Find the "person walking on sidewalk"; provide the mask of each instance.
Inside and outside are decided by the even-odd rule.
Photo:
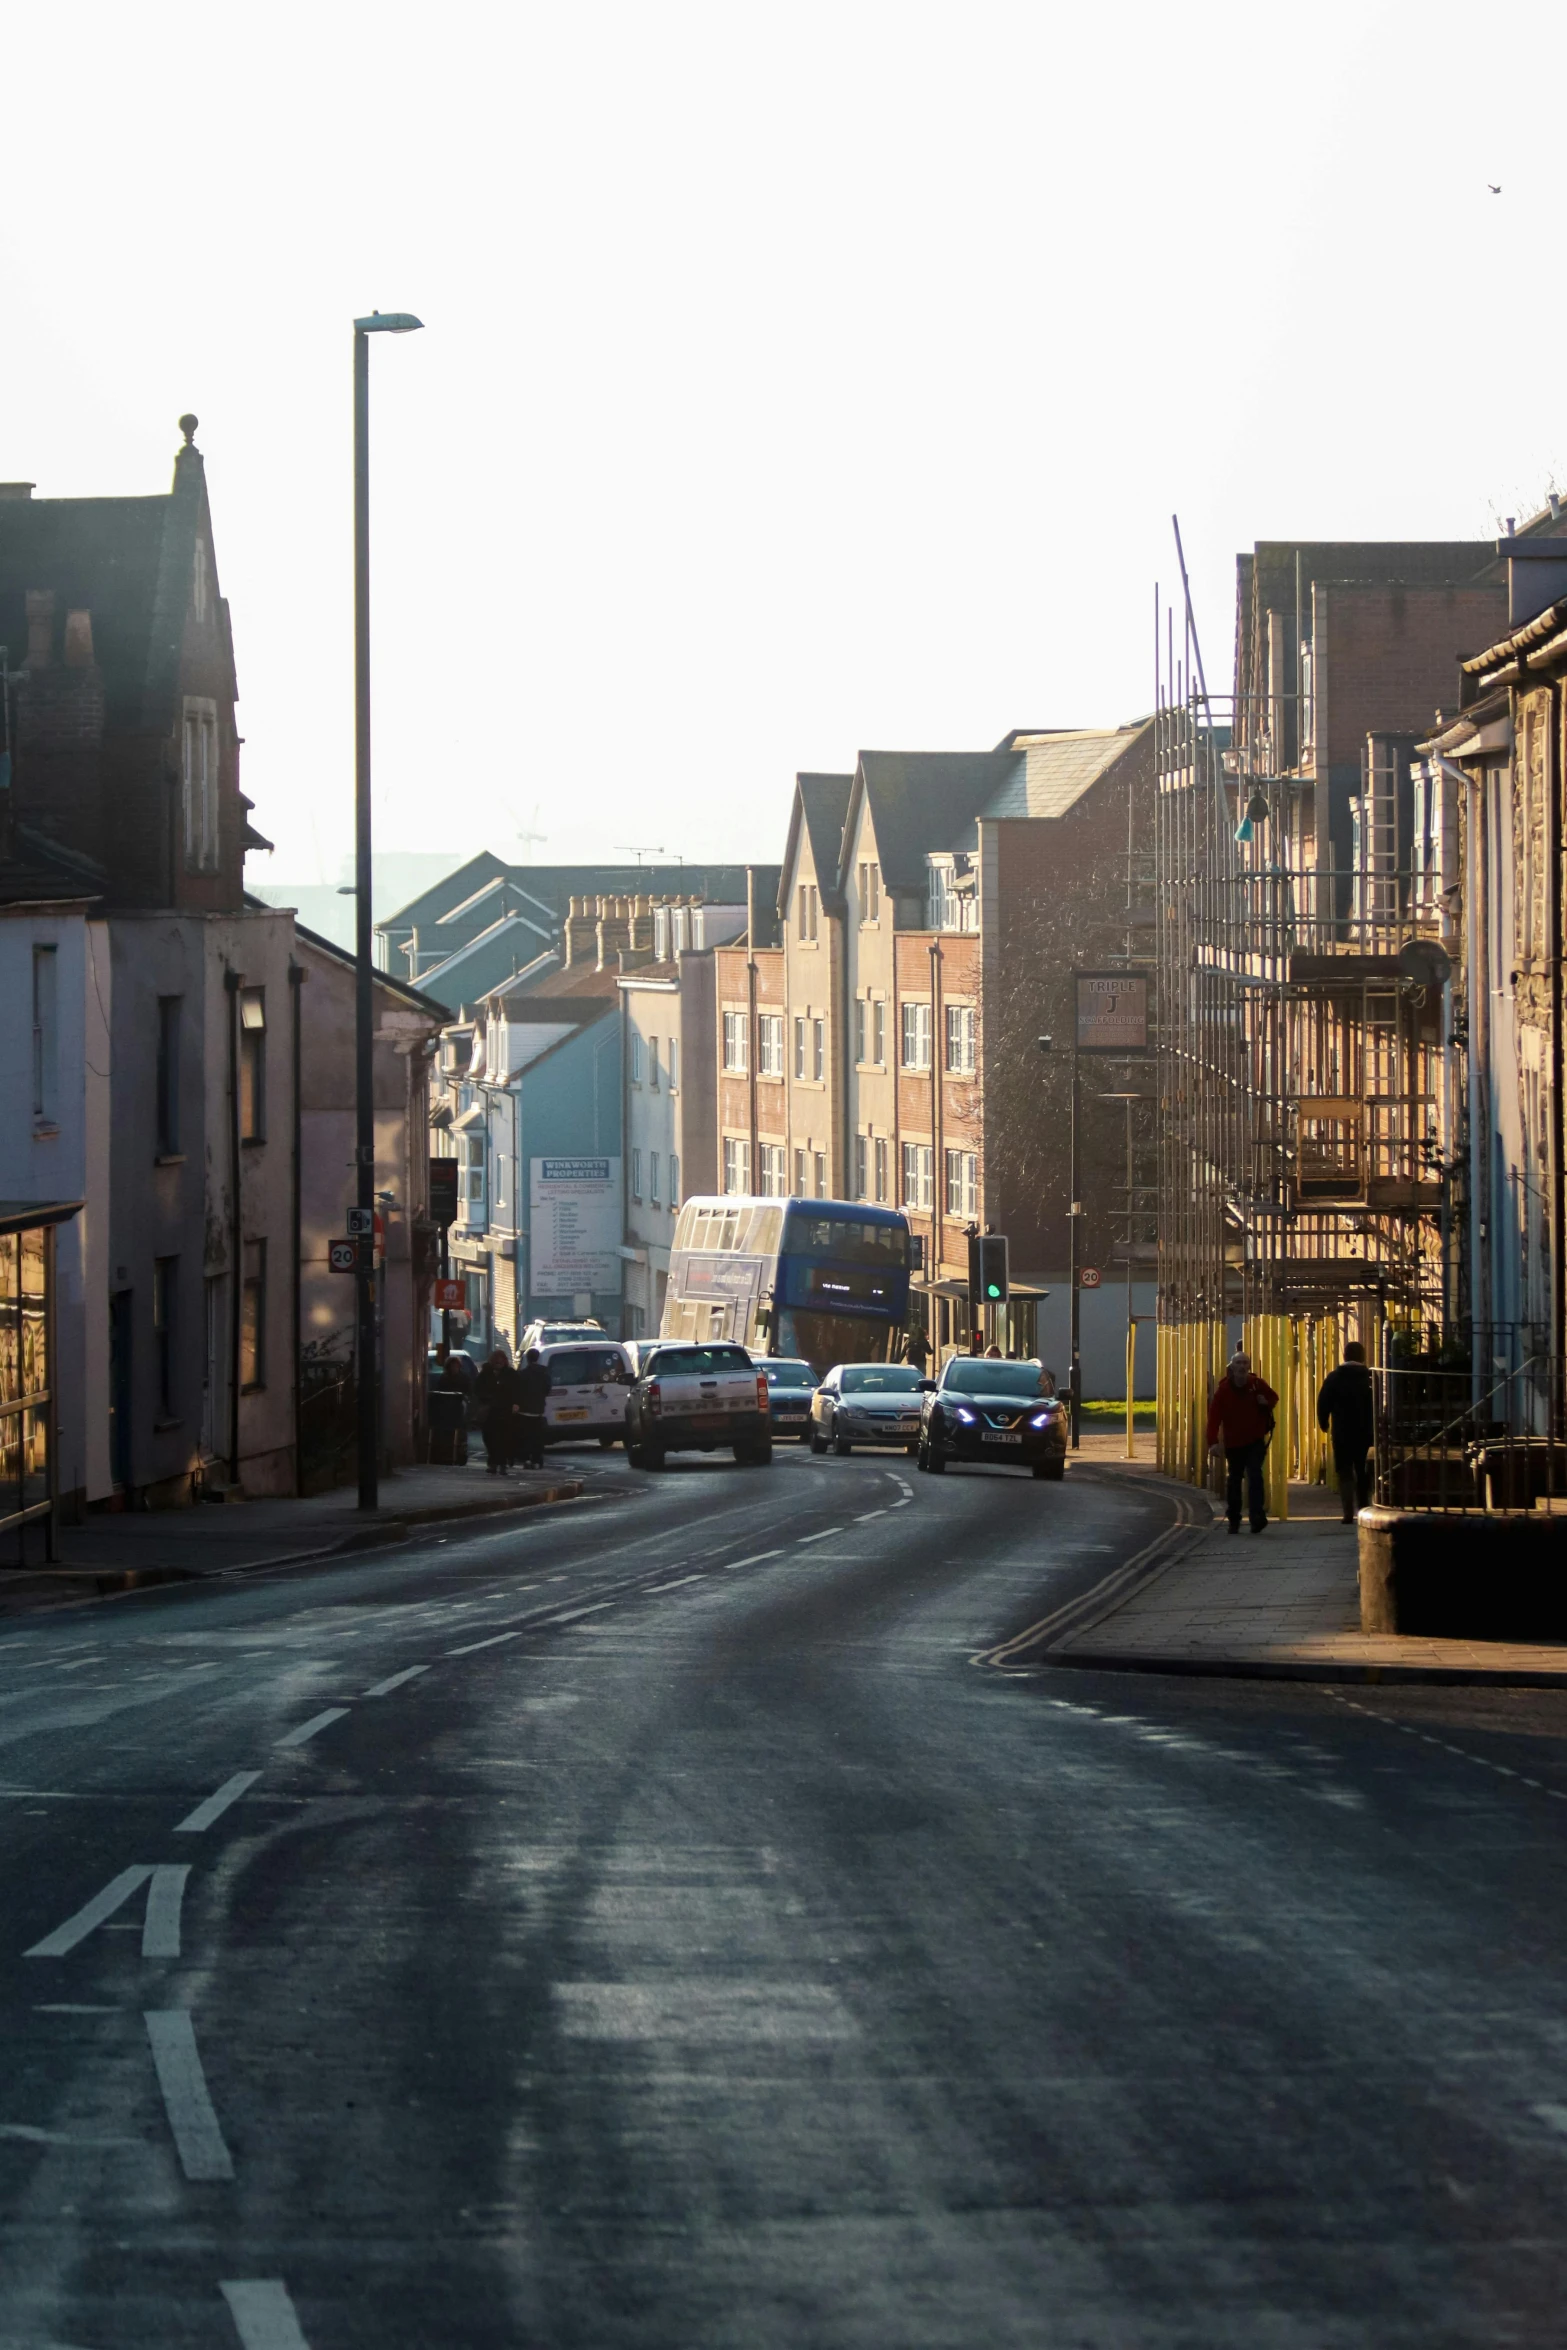
[[[552,1388],[548,1367],[541,1361],[539,1349],[529,1349],[524,1365],[515,1375],[521,1457],[524,1467],[543,1469],[547,1423],[546,1400]]]
[[[1362,1343],[1352,1341],[1344,1347],[1344,1360],[1324,1380],[1316,1403],[1319,1428],[1330,1435],[1345,1525],[1353,1523],[1358,1510],[1367,1506],[1371,1498],[1372,1474],[1369,1456],[1375,1437],[1373,1386]]]
[[[1259,1534],[1267,1525],[1262,1466],[1274,1426],[1273,1411],[1278,1395],[1251,1369],[1250,1358],[1238,1348],[1210,1399],[1207,1422],[1207,1441],[1210,1452],[1217,1449],[1222,1439],[1227,1465],[1226,1514],[1231,1535],[1239,1533],[1244,1479],[1252,1534]]]
[[[516,1434],[516,1375],[503,1350],[496,1348],[478,1374],[476,1389],[486,1456],[487,1474],[505,1474],[513,1456]]]

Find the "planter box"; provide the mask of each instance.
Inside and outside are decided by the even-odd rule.
[[[1361,1628],[1363,1632],[1504,1641],[1567,1641],[1567,1515],[1500,1517],[1475,1514],[1404,1511],[1375,1506],[1362,1511],[1358,1518]]]

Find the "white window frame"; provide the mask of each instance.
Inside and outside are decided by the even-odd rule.
[[[826,1062],[826,1021],[817,1017],[812,1024],[812,1059],[813,1081],[819,1083],[825,1082]]]
[[[949,1003],[944,1006],[945,1044],[945,1069],[949,1074],[974,1075],[977,1064],[977,1009],[971,1004]]]
[[[726,1196],[750,1196],[751,1189],[750,1170],[750,1143],[747,1137],[725,1136],[723,1140],[723,1191]]]
[[[667,1041],[666,1066],[666,1086],[669,1093],[673,1094],[679,1092],[680,1039],[676,1036],[670,1036]]]
[[[869,1195],[869,1139],[864,1133],[857,1133],[854,1138],[854,1186],[853,1195],[856,1200],[866,1200]]]
[[[680,1160],[678,1154],[671,1152],[668,1157],[668,1208],[672,1211],[677,1210],[681,1204],[680,1195]]]
[[[653,1149],[649,1154],[649,1177],[648,1198],[649,1204],[656,1207],[660,1205],[660,1153]]]
[[[640,1205],[642,1199],[642,1153],[640,1147],[633,1147],[630,1153],[630,1191],[632,1200]]]
[[[890,1150],[887,1137],[875,1137],[873,1146],[874,1161],[875,1199],[880,1204],[890,1204]]]
[[[945,1213],[950,1217],[973,1221],[978,1215],[978,1161],[976,1152],[948,1148],[945,1152]]]
[[[878,997],[872,1001],[872,1061],[875,1066],[884,1068],[886,1060],[886,999]]]
[[[647,1042],[648,1065],[648,1086],[650,1091],[657,1092],[660,1087],[659,1041],[656,1035],[649,1035]]]
[[[927,1001],[904,1002],[901,1008],[901,1046],[900,1065],[905,1071],[928,1072],[930,1068],[931,1024],[931,1005]]]
[[[932,1207],[934,1146],[907,1142],[902,1147],[901,1187],[903,1205],[918,1212],[929,1212]]]
[[[781,1079],[784,1075],[784,1015],[770,1012],[758,1015],[758,1060],[757,1073],[759,1077]]]
[[[743,1075],[749,1074],[749,1018],[746,1012],[725,1010],[722,1015],[722,1040],[723,1068],[726,1074]]]

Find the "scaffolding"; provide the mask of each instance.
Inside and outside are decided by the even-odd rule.
[[[1208,692],[1188,597],[1156,613],[1156,804],[1154,853],[1159,915],[1159,1463],[1169,1475],[1205,1481],[1207,1400],[1237,1339],[1281,1399],[1267,1468],[1270,1512],[1287,1515],[1289,1482],[1324,1479],[1329,1463],[1315,1420],[1315,1391],[1349,1339],[1360,1338],[1374,1362],[1437,1344],[1451,1317],[1451,1086],[1442,890],[1411,776],[1414,746],[1391,736],[1367,738],[1348,857],[1338,855],[1312,755],[1311,647],[1296,639],[1293,691],[1274,669],[1265,692],[1219,697]]]

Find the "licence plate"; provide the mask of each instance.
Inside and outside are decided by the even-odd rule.
[[[724,1424],[724,1415],[719,1413],[694,1414],[690,1424],[696,1429],[708,1429],[721,1428]]]
[[[808,1415],[802,1410],[783,1410],[776,1413],[776,1418],[781,1422],[802,1422]]]
[[[1005,1444],[1021,1444],[1023,1440],[1021,1434],[986,1431],[983,1440],[990,1443]]]
[[[558,1410],[556,1417],[559,1421],[586,1420],[589,1415],[586,1407],[566,1407]]]

